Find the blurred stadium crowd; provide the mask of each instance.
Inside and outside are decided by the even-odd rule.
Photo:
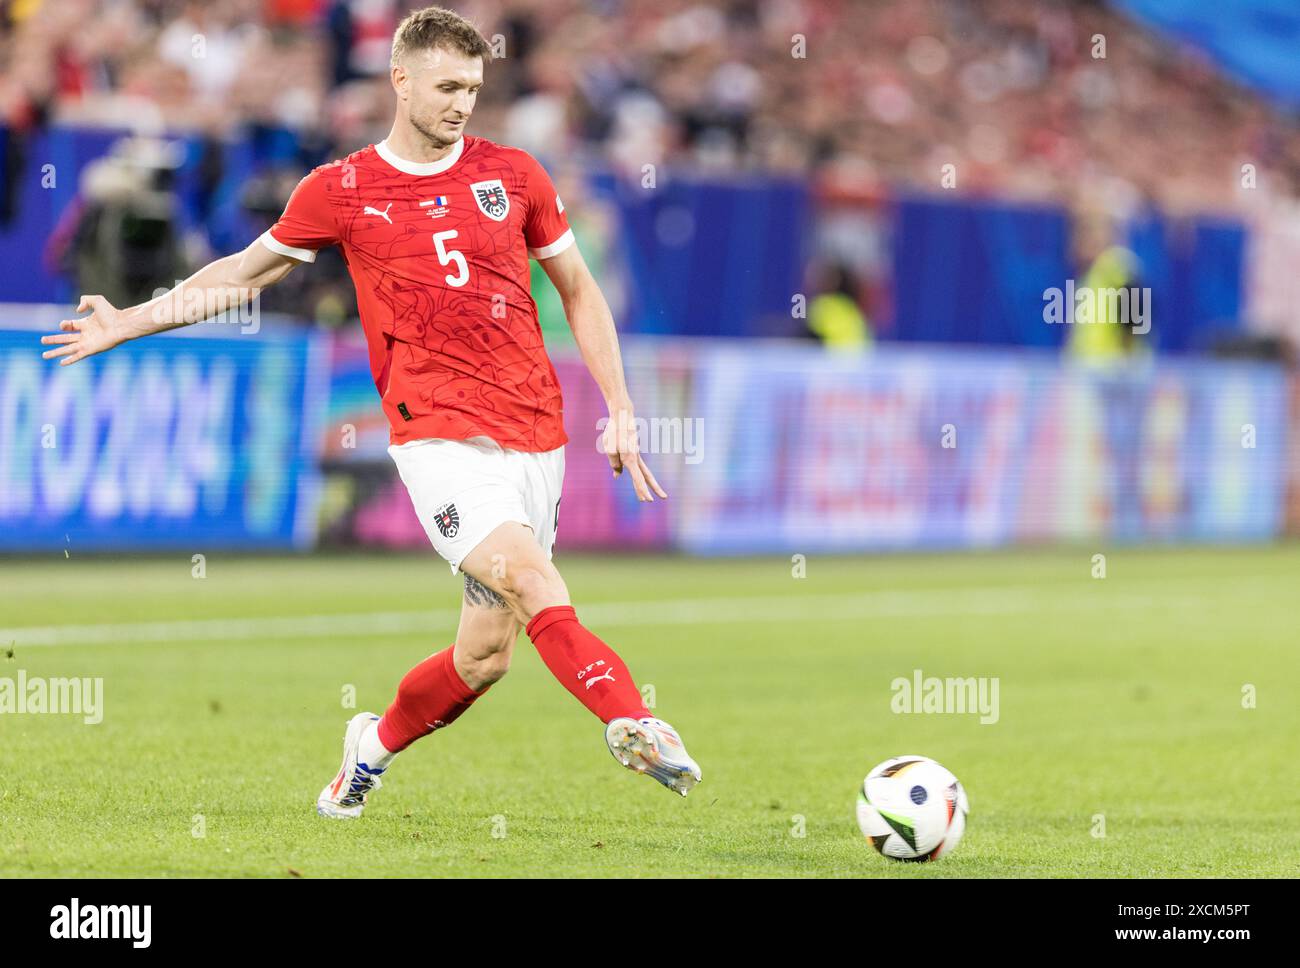
[[[1128,18],[1142,0],[449,0],[496,48],[469,132],[530,150],[552,171],[579,243],[618,319],[639,413],[676,415],[709,427],[710,463],[688,471],[683,454],[653,452],[674,503],[648,517],[625,498],[595,447],[574,447],[565,486],[583,512],[566,523],[567,547],[632,547],[706,554],[991,546],[1109,536],[1121,540],[1262,540],[1300,531],[1300,279],[1300,124],[1276,85],[1236,82],[1221,51],[1174,37],[1192,19],[1225,38],[1245,20],[1213,0],[1159,0],[1200,14],[1160,24]],[[259,297],[259,308],[323,326],[267,326],[265,341],[184,337],[186,352],[172,359],[146,341],[63,380],[37,368],[30,326],[64,315],[78,293],[102,293],[120,306],[150,298],[210,259],[244,247],[274,221],[307,169],[387,136],[393,117],[388,57],[394,25],[421,0],[0,0],[0,304],[0,421],[0,480],[16,481],[0,514],[0,550],[61,547],[83,507],[100,523],[79,539],[108,549],[217,539],[236,547],[309,547],[317,540],[422,548],[428,542],[392,469],[352,290],[338,246]],[[539,321],[556,358],[575,441],[598,424],[601,402],[569,338],[560,300],[534,267]],[[1255,0],[1281,66],[1300,41],[1295,0]],[[48,413],[85,422],[85,451],[33,456]],[[165,431],[174,412],[211,430],[191,455]],[[1078,284],[1092,295],[1051,319],[1044,301]],[[962,426],[962,450],[925,445],[945,425]],[[799,335],[858,358],[848,360],[789,342]],[[190,499],[198,492],[233,496],[217,510]],[[1133,295],[1108,310],[1097,293]],[[184,488],[160,468],[184,467]],[[1256,35],[1237,54],[1262,52]]]
[[[658,162],[686,163],[706,169],[818,173],[840,190],[870,194],[887,186],[935,187],[942,164],[957,165],[957,191],[1075,204],[1086,198],[1119,213],[1151,201],[1170,211],[1234,209],[1237,171],[1247,161],[1267,171],[1275,192],[1300,195],[1300,129],[1187,50],[1165,43],[1098,3],[1006,0],[716,0],[468,0],[453,5],[501,44],[472,131],[549,155],[590,153],[631,171]],[[391,32],[411,0],[6,0],[0,6],[0,119],[14,131],[59,121],[221,134],[253,123],[287,127],[334,156],[384,137],[392,116],[386,69]],[[797,34],[817,57],[799,57]],[[1097,36],[1104,37],[1105,58],[1095,57]]]

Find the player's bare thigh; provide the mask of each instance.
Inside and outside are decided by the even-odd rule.
[[[460,565],[461,570],[501,596],[519,622],[525,623],[546,607],[570,604],[568,590],[558,571],[537,543],[531,528],[518,522],[506,522],[496,528],[466,556]]]
[[[522,626],[513,611],[501,596],[466,573],[464,577],[464,596],[453,656],[456,671],[472,690],[479,691],[504,676],[509,667],[514,645]]]

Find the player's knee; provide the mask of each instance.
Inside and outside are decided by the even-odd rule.
[[[511,654],[507,648],[468,660],[466,673],[463,677],[467,685],[476,692],[500,680],[509,671]]]
[[[457,634],[456,665],[463,679],[474,691],[478,691],[503,677],[509,669],[511,655],[520,627],[510,610],[504,607],[487,610],[475,610],[468,621],[463,620]]]
[[[567,604],[567,591],[560,576],[553,569],[543,570],[529,565],[509,570],[502,582],[503,592],[517,613],[526,621],[544,608],[557,604]]]

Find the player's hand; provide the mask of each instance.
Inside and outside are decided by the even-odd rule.
[[[656,480],[640,454],[633,409],[629,406],[611,407],[609,421],[604,429],[602,443],[615,477],[620,476],[625,469],[629,472],[638,500],[645,502],[653,502],[656,494],[663,499],[668,496]]]
[[[80,318],[64,320],[60,323],[61,333],[42,336],[41,344],[56,345],[56,349],[47,350],[42,355],[44,359],[60,358],[60,366],[69,365],[89,356],[106,351],[126,340],[120,311],[111,305],[105,297],[98,295],[83,295],[76,312],[90,311],[91,315]]]

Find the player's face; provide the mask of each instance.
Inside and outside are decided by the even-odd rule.
[[[394,72],[395,85],[411,125],[432,143],[441,146],[451,146],[461,137],[474,107],[477,95],[483,83],[483,62],[481,57],[470,57],[456,51],[435,48],[410,53],[403,70]]]

